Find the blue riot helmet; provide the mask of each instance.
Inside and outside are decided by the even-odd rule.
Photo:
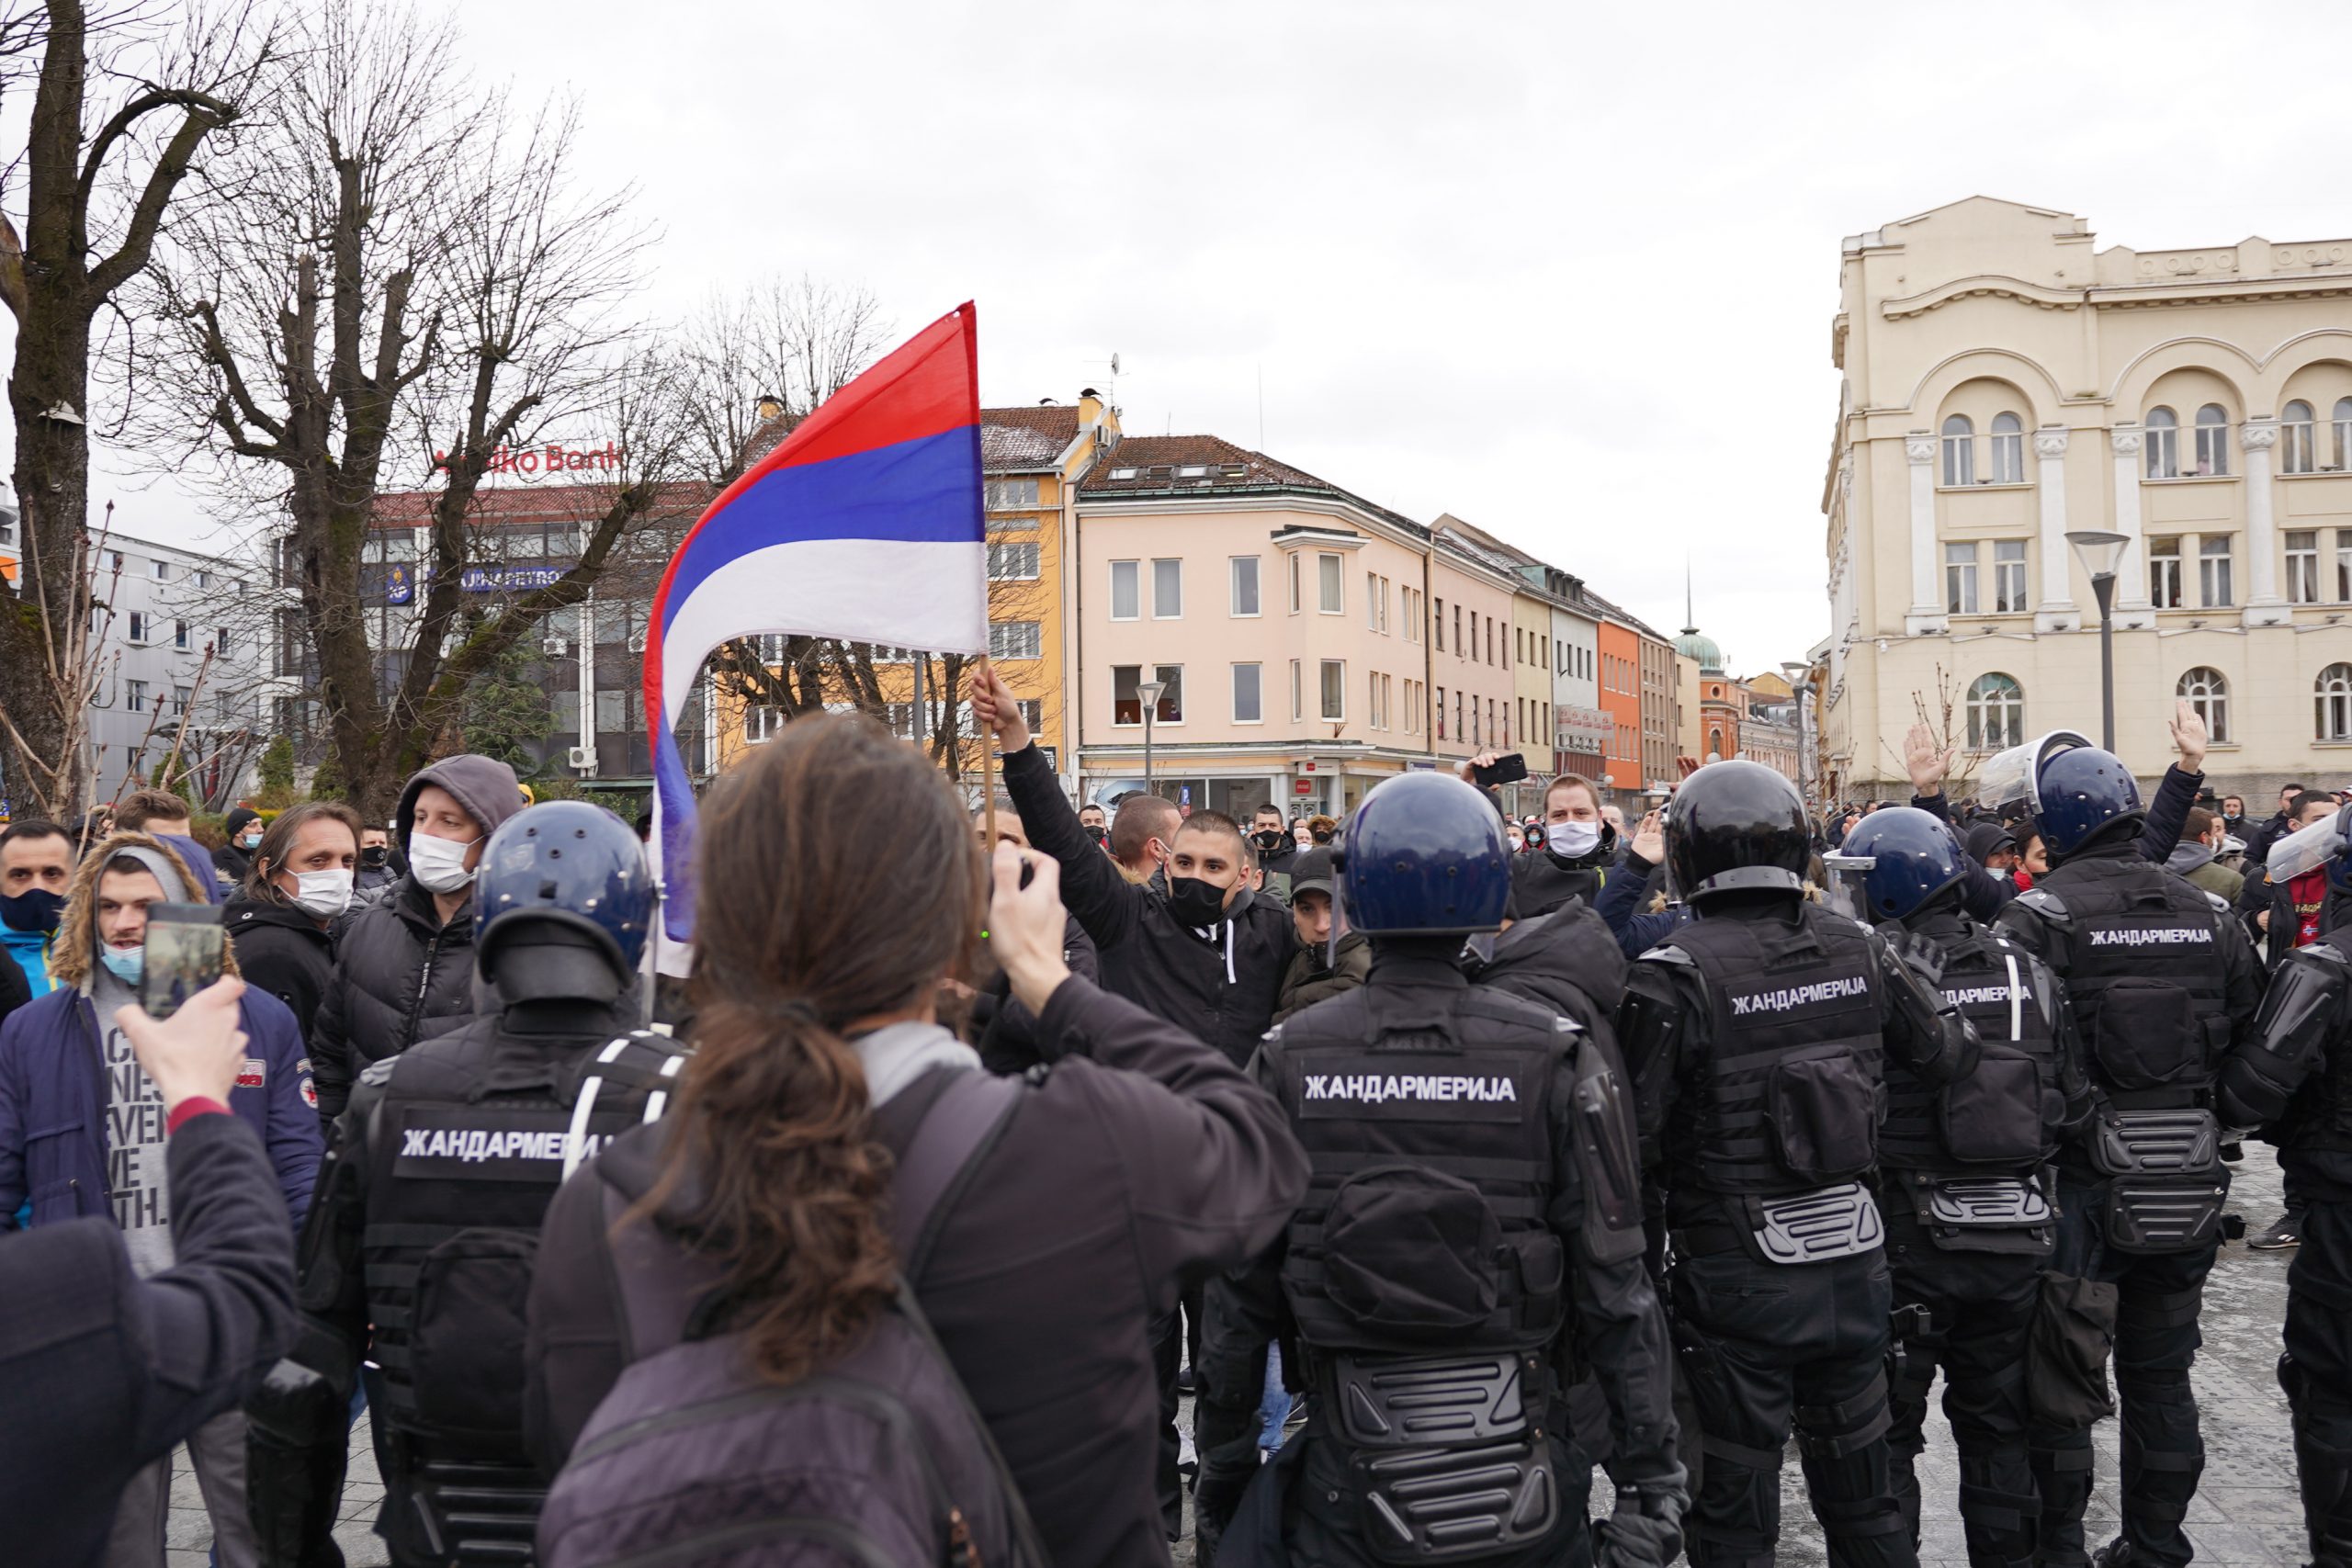
[[[2033,744],[2027,807],[2053,861],[2074,853],[2113,823],[2144,815],[2137,783],[2118,757],[2072,732],[2055,730]]]
[[[526,807],[499,827],[484,848],[475,883],[474,949],[477,970],[506,1003],[564,998],[609,1003],[627,990],[642,956],[654,909],[654,884],[635,831],[611,812],[582,801],[552,801]]]
[[[1476,788],[1453,776],[1424,771],[1401,774],[1375,786],[1349,818],[1334,856],[1341,910],[1348,928],[1374,937],[1462,936],[1497,930],[1503,922],[1511,887],[1509,849],[1495,808]]]
[[[1751,761],[1734,760],[1708,763],[1690,775],[1675,793],[1665,825],[1665,854],[1677,888],[1693,905],[1714,894],[1761,891],[1802,897],[1812,853],[1810,830],[1803,800],[1795,786],[1781,774]]]
[[[1843,890],[1858,896],[1845,911],[1871,923],[1908,919],[1939,894],[1962,883],[1967,864],[1949,826],[1928,812],[1911,807],[1883,809],[1866,818],[1845,840],[1837,854],[1824,858]]]

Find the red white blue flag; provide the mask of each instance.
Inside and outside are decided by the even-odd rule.
[[[831,397],[706,510],[670,563],[652,602],[643,688],[655,777],[657,866],[664,868],[663,930],[673,942],[692,939],[695,799],[673,728],[706,658],[725,640],[764,634],[814,636],[944,652],[985,653],[988,635],[975,310],[969,302],[930,326]]]

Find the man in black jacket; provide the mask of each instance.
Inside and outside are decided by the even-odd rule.
[[[160,1024],[130,1006],[114,1015],[164,1104],[175,1265],[142,1280],[135,1277],[120,1230],[108,1219],[85,1218],[29,1231],[0,1242],[0,1509],[10,1562],[74,1565],[99,1560],[125,1484],[208,1421],[233,1407],[290,1341],[295,1319],[291,1247],[283,1199],[265,1149],[226,1105],[245,1060],[245,1037],[238,1028],[241,980],[219,980]]]
[[[511,767],[485,757],[461,753],[427,767],[408,782],[398,810],[399,829],[411,869],[384,897],[352,918],[338,940],[335,982],[322,998],[310,1039],[321,1117],[331,1125],[345,1106],[353,1081],[371,1064],[460,1026],[473,1014],[470,888],[489,833],[522,808],[520,793]]]
[[[2259,864],[2267,856],[2269,848],[2279,839],[2296,830],[2292,805],[2296,797],[2307,792],[2309,785],[2300,782],[2291,782],[2282,785],[2278,793],[2278,811],[2245,833],[2245,859],[2248,864]]]
[[[1252,815],[1250,836],[1260,864],[1270,883],[1276,877],[1285,878],[1283,883],[1275,885],[1278,891],[1287,894],[1288,879],[1301,852],[1278,805],[1271,803],[1259,807]]]

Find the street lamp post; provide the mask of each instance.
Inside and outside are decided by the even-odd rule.
[[[1809,808],[1813,809],[1812,760],[1810,736],[1810,719],[1807,698],[1812,689],[1811,664],[1800,661],[1785,661],[1781,666],[1791,685],[1797,705],[1800,747],[1798,763],[1800,791]]]
[[[2082,530],[2067,532],[2066,538],[2090,579],[2099,613],[2102,685],[2102,749],[2113,752],[2115,746],[2115,705],[2112,647],[2112,610],[2117,575],[2124,550],[2131,543],[2129,536],[2112,531]]]
[[[1150,795],[1157,793],[1153,778],[1153,725],[1158,703],[1166,689],[1166,682],[1155,680],[1140,682],[1137,689],[1142,704],[1145,751],[1145,793]]]

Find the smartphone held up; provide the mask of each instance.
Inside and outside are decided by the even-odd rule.
[[[210,905],[162,903],[148,908],[138,999],[142,1010],[157,1021],[170,1018],[189,999],[221,976],[225,939],[219,908]]]

